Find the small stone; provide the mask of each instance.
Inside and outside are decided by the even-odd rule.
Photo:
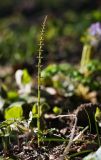
[[[50,155],[49,158],[49,160],[54,160],[55,158],[55,156],[54,155]]]

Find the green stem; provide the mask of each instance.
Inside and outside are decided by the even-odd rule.
[[[99,147],[101,146],[100,138],[99,134],[98,125],[95,119],[95,124],[97,135]]]
[[[41,63],[41,59],[39,57],[38,68],[38,114],[37,121],[38,135],[38,147],[40,144],[40,137],[39,133],[40,129],[40,114],[41,116],[40,111],[40,107],[41,109],[40,104],[40,97],[41,95],[40,90],[41,82],[40,84],[41,74],[41,67],[40,69]],[[40,54],[39,53],[39,55],[40,55]]]
[[[44,33],[47,17],[48,16],[45,16],[42,26],[41,32],[39,45],[38,60],[38,114],[37,121],[38,135],[38,146],[40,146],[40,138],[41,140],[40,133],[41,128],[40,125],[41,111],[41,105],[40,107],[41,103],[40,105],[41,91],[41,67],[42,53],[43,50],[42,50],[44,38]]]
[[[80,66],[82,71],[84,71],[85,67],[89,62],[91,60],[92,50],[92,46],[88,44],[85,44],[83,48],[81,60],[80,64],[81,62]]]

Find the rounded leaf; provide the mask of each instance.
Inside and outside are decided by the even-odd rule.
[[[6,120],[11,119],[21,119],[23,115],[23,110],[21,104],[15,104],[13,105],[12,105],[6,109],[5,110],[5,118]]]

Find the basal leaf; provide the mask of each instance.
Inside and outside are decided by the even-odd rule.
[[[15,103],[13,104],[6,109],[5,112],[5,118],[6,120],[11,119],[21,119],[23,115],[22,103]]]

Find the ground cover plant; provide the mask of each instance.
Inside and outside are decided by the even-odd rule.
[[[88,27],[82,35],[81,40],[83,44],[82,55],[80,60],[78,64],[73,64],[65,62],[51,63],[45,66],[44,65],[44,61],[48,61],[47,60],[44,53],[45,52],[44,48],[49,37],[47,37],[47,27],[51,26],[51,34],[49,32],[48,36],[56,35],[57,27],[53,30],[51,22],[48,21],[46,15],[42,23],[41,34],[38,33],[38,46],[37,44],[38,52],[35,57],[37,64],[33,66],[33,70],[35,70],[36,75],[33,76],[32,73],[27,66],[19,69],[14,66],[14,70],[11,69],[7,74],[6,67],[5,70],[6,74],[0,74],[0,144],[0,159],[12,159],[24,160],[22,159],[32,160],[37,159],[41,160],[55,159],[59,160],[68,159],[75,160],[86,159],[90,160],[91,159],[100,160],[101,148],[100,149],[101,142],[101,97],[101,62],[98,58],[94,59],[94,55],[98,50],[101,43],[101,22],[96,22],[86,27]],[[32,55],[34,45],[29,37],[28,50],[26,57],[28,54],[28,62],[30,58],[29,51]],[[30,35],[32,39],[35,35],[32,28]],[[22,45],[23,39],[23,35],[19,41]],[[20,52],[19,52],[19,46],[16,55],[18,51],[18,60],[19,58]],[[0,56],[1,59],[6,57]],[[50,47],[50,51],[54,49]],[[54,44],[54,41],[49,42]],[[6,49],[2,46],[1,44],[2,49]],[[25,35],[25,40],[27,37]],[[7,43],[8,46],[9,39]],[[23,47],[20,51],[22,51]],[[36,33],[37,35],[37,28]]]

